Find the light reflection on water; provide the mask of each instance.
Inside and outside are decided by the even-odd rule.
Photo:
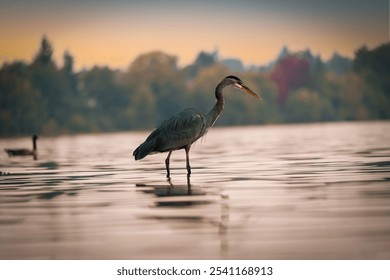
[[[147,137],[147,132],[96,134],[40,138],[38,143],[39,157],[36,162],[31,158],[8,158],[4,152],[0,153],[0,170],[4,175],[0,176],[0,259],[390,259],[390,122],[367,122],[363,123],[345,123],[223,128],[213,128],[207,136],[193,147],[190,155],[193,174],[189,179],[186,175],[184,151],[173,152],[171,160],[172,180],[166,181],[164,161],[166,154],[153,155],[135,163],[131,156],[133,149]],[[15,147],[27,147],[31,144],[29,138],[0,139],[0,149]]]

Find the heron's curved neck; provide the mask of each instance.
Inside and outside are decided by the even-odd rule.
[[[216,87],[215,94],[216,99],[216,103],[214,106],[210,111],[207,116],[207,126],[210,127],[213,125],[221,113],[223,109],[224,105],[224,101],[223,92],[222,94],[223,89],[226,85],[225,86],[222,82]]]

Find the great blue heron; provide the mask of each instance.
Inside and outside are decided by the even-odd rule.
[[[34,159],[37,159],[37,145],[36,143],[38,138],[37,134],[32,136],[33,150],[27,149],[5,149],[5,152],[10,156],[33,156]]]
[[[224,104],[223,89],[228,86],[232,86],[237,88],[260,99],[260,97],[246,86],[243,83],[237,76],[227,76],[218,84],[215,91],[216,103],[209,113],[205,114],[202,113],[196,109],[190,108],[182,111],[161,123],[147,138],[144,143],[138,146],[133,153],[135,160],[139,160],[150,154],[165,152],[169,152],[165,162],[167,174],[167,178],[170,178],[170,171],[169,167],[171,154],[175,150],[185,149],[186,155],[186,167],[189,175],[191,174],[191,170],[189,160],[189,152],[192,144],[207,133],[208,131],[213,125],[223,110]]]

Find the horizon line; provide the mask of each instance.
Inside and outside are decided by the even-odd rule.
[[[58,68],[63,65],[63,57],[66,52],[74,58],[74,68],[81,72],[96,67],[106,67],[115,70],[125,70],[130,67],[133,62],[139,57],[143,55],[155,52],[159,52],[176,58],[177,67],[182,69],[193,64],[200,53],[212,54],[216,52],[217,61],[221,62],[225,60],[231,59],[240,61],[245,69],[253,67],[266,67],[275,62],[282,51],[282,50],[287,49],[290,54],[299,54],[307,52],[310,52],[313,57],[317,57],[321,59],[321,61],[326,62],[332,59],[336,55],[352,60],[353,60],[357,51],[362,48],[366,48],[373,49],[390,42],[389,41],[380,43],[372,47],[367,46],[367,44],[362,44],[356,47],[352,56],[341,52],[338,50],[334,49],[331,55],[328,55],[328,58],[324,58],[321,52],[315,52],[308,46],[302,49],[297,50],[290,47],[287,43],[281,44],[275,56],[266,62],[260,63],[251,63],[245,62],[240,56],[220,56],[221,47],[216,47],[210,51],[203,49],[198,50],[191,62],[183,63],[179,62],[182,58],[181,56],[162,49],[152,49],[141,52],[131,58],[128,59],[129,62],[124,66],[118,66],[111,64],[108,62],[103,63],[95,62],[91,65],[85,65],[77,66],[77,56],[68,48],[63,49],[58,52],[62,55],[56,54],[56,48],[50,39],[45,34],[40,39],[47,38],[53,49],[52,59]],[[37,49],[30,59],[18,58],[9,59],[8,55],[0,52],[0,58],[1,68],[5,65],[20,62],[28,64],[32,63],[35,56],[39,51],[40,46],[37,43]]]

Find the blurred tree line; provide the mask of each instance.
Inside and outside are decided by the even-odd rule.
[[[177,58],[157,51],[141,55],[134,60],[126,71],[113,70],[107,67],[96,67],[78,72],[74,71],[74,57],[68,52],[63,53],[63,67],[58,67],[53,60],[53,47],[47,38],[43,36],[38,52],[30,64],[22,62],[5,63],[0,70],[0,136],[25,135],[36,133],[49,135],[67,133],[129,130],[138,129],[149,129],[175,113],[187,107],[196,107],[206,112],[214,105],[214,90],[218,82],[227,75],[236,74],[252,89],[263,97],[263,103],[227,88],[225,96],[227,100],[224,112],[216,125],[243,125],[252,124],[357,120],[390,119],[390,44],[388,43],[371,50],[364,47],[356,51],[351,69],[341,74],[326,70],[321,60],[310,61],[305,57],[292,55],[282,58],[268,71],[249,70],[238,73],[232,73],[227,66],[219,61],[214,53],[201,52],[193,64],[183,68],[177,67]]]

